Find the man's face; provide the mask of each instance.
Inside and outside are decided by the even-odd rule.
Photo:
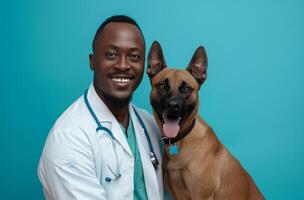
[[[118,22],[111,22],[105,26],[101,33],[100,32],[95,43],[95,53],[90,55],[90,64],[91,68],[94,72],[94,85],[99,95],[103,100],[107,100],[113,103],[128,103],[132,96],[133,91],[137,88],[142,79],[144,69],[145,53],[145,45],[144,40],[140,32],[136,26],[128,23]]]

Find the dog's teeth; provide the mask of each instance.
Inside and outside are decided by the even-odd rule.
[[[167,119],[167,118],[165,114],[162,115],[164,123],[169,122],[174,122],[179,123],[181,119],[181,118],[180,116],[177,120]]]

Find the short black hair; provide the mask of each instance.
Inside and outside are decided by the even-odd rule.
[[[95,47],[95,45],[98,35],[102,32],[106,25],[112,22],[122,22],[131,24],[136,26],[139,30],[145,42],[144,36],[141,29],[137,23],[134,19],[128,16],[124,15],[115,15],[108,18],[100,25],[95,34],[92,44],[92,50],[94,53]]]

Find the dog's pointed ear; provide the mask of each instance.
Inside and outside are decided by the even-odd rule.
[[[148,62],[147,73],[150,79],[152,78],[163,69],[166,67],[167,67],[165,61],[163,54],[162,49],[160,45],[157,41],[154,41],[151,46],[148,56]]]
[[[190,73],[196,80],[199,84],[200,87],[203,84],[207,77],[207,67],[208,63],[206,51],[205,51],[204,47],[201,46],[197,48],[187,68],[187,69]]]

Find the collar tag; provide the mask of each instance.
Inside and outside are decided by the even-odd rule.
[[[169,150],[170,155],[177,155],[178,153],[178,146],[175,144],[177,143],[171,145],[170,143]]]

